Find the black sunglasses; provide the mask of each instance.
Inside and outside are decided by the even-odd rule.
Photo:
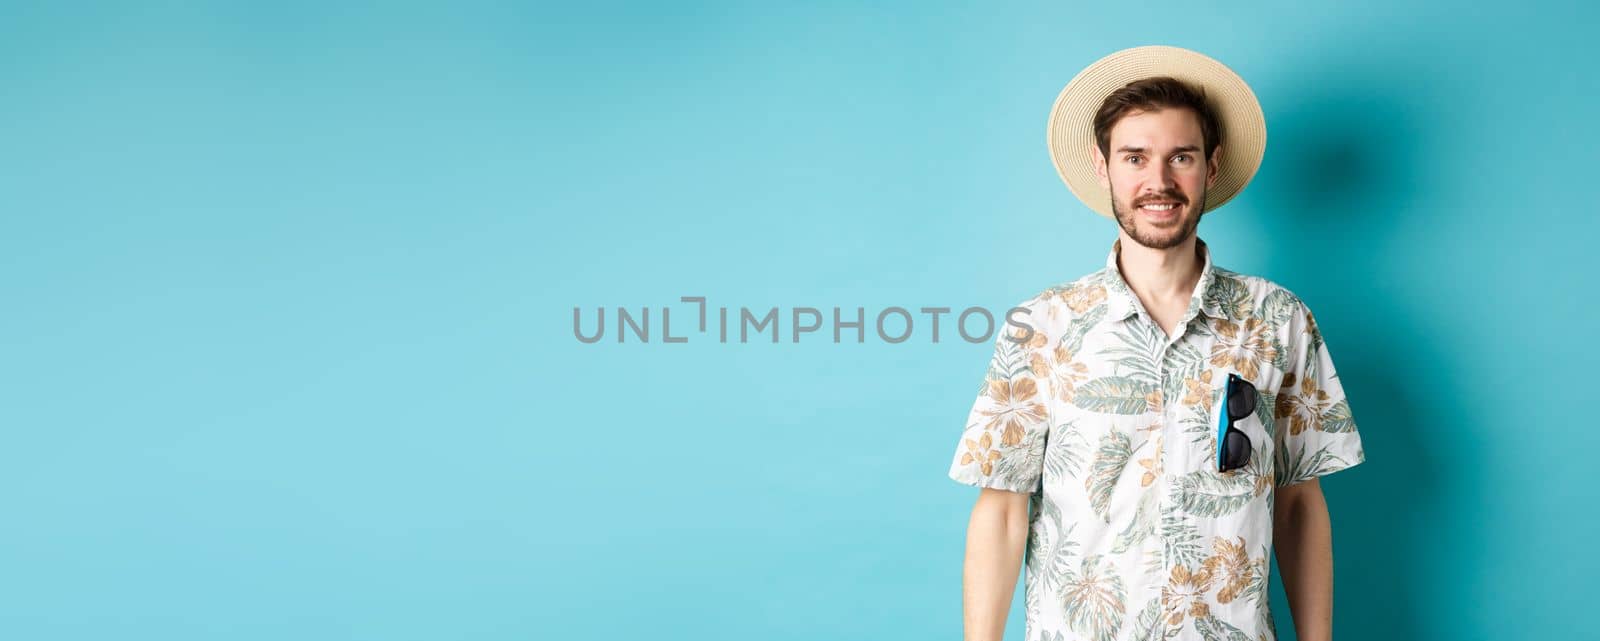
[[[1256,411],[1258,392],[1253,384],[1236,374],[1229,373],[1225,395],[1225,415],[1227,419],[1221,436],[1218,440],[1218,472],[1224,472],[1245,467],[1249,462],[1252,449],[1252,445],[1246,434],[1233,426],[1233,422],[1245,419]]]

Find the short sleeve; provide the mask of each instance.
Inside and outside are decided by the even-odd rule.
[[[1041,381],[1031,369],[1032,355],[1045,340],[1041,332],[1009,327],[998,333],[989,368],[967,417],[948,475],[958,482],[977,487],[1031,493],[1038,489],[1042,473],[1043,456],[1049,421],[1047,378]]]
[[[1281,487],[1295,484],[1351,467],[1364,461],[1364,452],[1352,411],[1326,344],[1309,309],[1303,304],[1297,305],[1291,323],[1289,365],[1276,396],[1274,406],[1276,485]]]

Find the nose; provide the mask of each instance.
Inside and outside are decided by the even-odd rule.
[[[1156,171],[1156,176],[1159,188],[1163,190],[1167,190],[1176,186],[1172,168],[1169,163],[1160,163],[1159,167]]]
[[[1175,191],[1177,186],[1172,168],[1167,164],[1161,163],[1155,165],[1147,174],[1147,179],[1145,191],[1145,195],[1156,196]]]

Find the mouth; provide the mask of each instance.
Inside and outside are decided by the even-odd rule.
[[[1140,204],[1137,208],[1139,212],[1148,218],[1164,221],[1175,218],[1184,208],[1183,204],[1173,201],[1150,201]]]

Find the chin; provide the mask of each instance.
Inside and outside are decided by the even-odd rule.
[[[1139,245],[1153,249],[1169,249],[1180,245],[1197,231],[1198,216],[1192,217],[1186,216],[1159,226],[1149,220],[1135,208],[1130,207],[1125,209],[1119,206],[1114,208],[1115,218],[1124,231]],[[1134,211],[1131,217],[1125,212]]]
[[[1186,224],[1167,227],[1155,228],[1144,226],[1140,226],[1136,229],[1138,233],[1132,235],[1135,241],[1141,245],[1155,249],[1167,249],[1178,246],[1188,239]]]

